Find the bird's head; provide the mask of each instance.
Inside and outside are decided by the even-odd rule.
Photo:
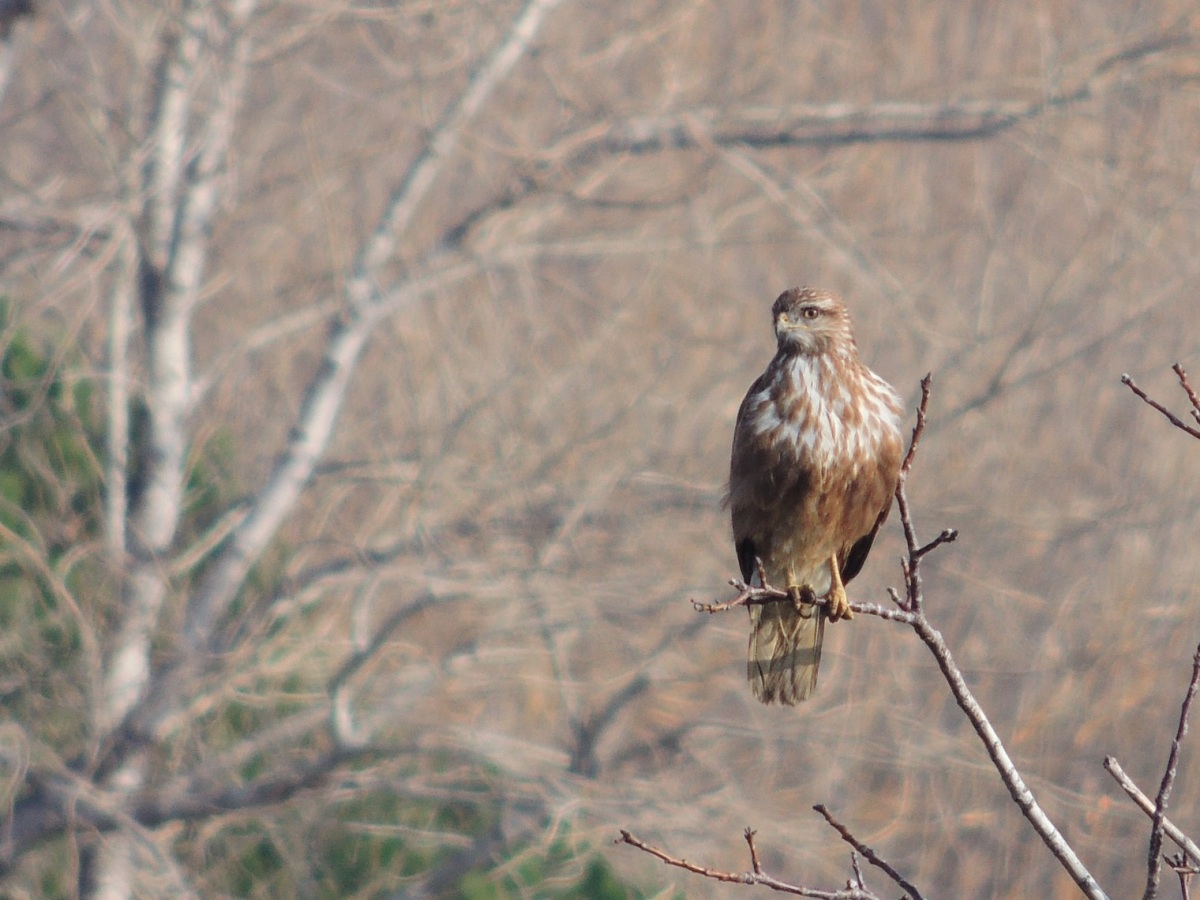
[[[827,291],[805,287],[788,289],[777,298],[772,308],[774,328],[780,351],[815,355],[829,352],[835,348],[854,345],[848,312],[836,296]]]

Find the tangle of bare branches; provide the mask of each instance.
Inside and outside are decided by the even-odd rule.
[[[940,546],[954,541],[958,534],[952,529],[946,529],[925,545],[919,540],[907,494],[907,482],[925,426],[932,376],[927,374],[921,381],[921,396],[917,417],[896,489],[896,500],[908,552],[902,563],[905,586],[904,594],[888,590],[897,609],[868,604],[851,604],[852,610],[909,625],[932,653],[957,703],[975,730],[1006,788],[1031,826],[1086,896],[1095,900],[1107,900],[1107,896],[1037,801],[1004,746],[1002,740],[970,690],[945,641],[926,616],[920,565],[926,556]],[[764,583],[759,589],[737,580],[729,582],[739,591],[737,597],[725,603],[708,604],[692,603],[698,611],[715,613],[741,606],[765,603],[787,596],[785,592]],[[822,805],[815,809],[863,856],[876,865],[916,900],[920,895],[913,886],[852,836],[848,829],[833,820]],[[654,848],[626,838],[622,831],[623,840],[670,863],[707,877],[756,884],[767,884],[760,880],[744,881],[742,876],[726,878],[713,874],[714,870],[677,860]],[[811,893],[802,896],[825,896]]]

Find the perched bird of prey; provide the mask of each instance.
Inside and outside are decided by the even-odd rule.
[[[743,580],[750,583],[760,558],[769,584],[786,588],[791,598],[749,607],[752,627],[747,673],[756,697],[765,703],[795,704],[807,698],[815,687],[826,620],[852,617],[844,587],[862,568],[876,534],[889,513],[898,478],[902,451],[901,420],[903,405],[895,390],[860,361],[848,311],[832,293],[809,288],[793,288],[781,294],[771,307],[778,350],[762,375],[752,384],[739,409],[734,435],[726,506],[731,510],[735,547]],[[824,609],[811,601],[826,596]]]

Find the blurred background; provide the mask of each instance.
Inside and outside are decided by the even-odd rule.
[[[748,869],[742,829],[754,827],[764,867],[795,883],[836,890],[850,874],[848,849],[810,808],[820,802],[930,896],[1018,898],[1078,895],[1012,803],[924,648],[906,628],[866,616],[829,628],[817,695],[798,709],[759,706],[745,682],[746,614],[697,615],[688,600],[727,599],[736,564],[721,500],[736,406],[774,351],[768,307],[781,290],[800,283],[836,289],[850,306],[863,359],[915,407],[921,375],[934,374],[929,424],[908,490],[921,536],[960,531],[925,564],[927,608],[1042,805],[1112,897],[1142,890],[1149,820],[1121,795],[1100,764],[1111,753],[1151,795],[1158,787],[1199,633],[1200,449],[1120,384],[1122,372],[1184,414],[1172,362],[1200,371],[1200,23],[1192,2],[1054,2],[456,2],[38,0],[0,4],[0,290],[4,303],[0,623],[4,835],[0,887],[9,896],[611,897],[743,896],[610,843],[620,828],[716,869]],[[900,579],[901,536],[893,516],[850,597],[881,604]],[[1200,757],[1186,744],[1170,816],[1195,835]],[[224,595],[208,591],[225,562],[238,568]],[[293,494],[274,495],[281,471],[295,475]],[[362,348],[336,356],[348,333]]]

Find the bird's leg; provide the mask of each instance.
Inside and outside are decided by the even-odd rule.
[[[843,619],[853,619],[853,614],[850,608],[837,559],[837,554],[832,554],[829,561],[831,584],[827,597],[826,609],[829,620],[833,622]]]
[[[813,602],[815,595],[811,587],[807,585],[798,584],[793,565],[789,565],[787,569],[787,592],[795,608],[803,618],[809,618],[814,615],[817,609]]]

